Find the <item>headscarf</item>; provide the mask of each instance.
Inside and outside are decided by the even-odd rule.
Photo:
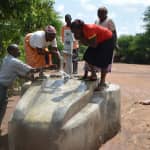
[[[54,26],[50,25],[48,25],[45,29],[46,32],[48,33],[52,33],[56,34],[56,30]]]

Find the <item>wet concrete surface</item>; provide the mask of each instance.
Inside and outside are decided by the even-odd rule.
[[[121,126],[122,124],[121,130],[118,134],[99,148],[99,150],[150,150],[150,105],[142,105],[136,102],[140,101],[150,99],[150,66],[148,65],[125,64],[118,63],[114,63],[112,68],[112,72],[107,76],[107,81],[113,83],[120,85],[121,91]],[[14,96],[9,98],[9,102],[7,106],[7,108],[1,127],[2,133],[1,131],[0,142],[0,150],[8,150],[8,133],[7,135],[8,129],[8,121],[19,99],[19,96]],[[81,62],[79,66],[79,74],[82,75],[83,73],[83,62]]]

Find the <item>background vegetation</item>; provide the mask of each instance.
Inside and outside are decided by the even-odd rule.
[[[21,59],[24,60],[24,50],[23,45],[24,41],[23,41],[25,34],[31,32],[36,31],[36,30],[45,28],[46,25],[50,24],[55,26],[57,30],[57,36],[58,46],[61,51],[63,48],[63,46],[60,40],[60,32],[62,24],[61,20],[61,16],[54,10],[53,6],[55,2],[54,0],[6,0],[0,3],[0,63],[5,54],[7,46],[11,43],[15,43],[19,44],[22,51],[22,55]],[[140,34],[136,34],[135,36],[129,35],[123,35],[118,38],[118,42],[119,48],[116,52],[115,61],[128,63],[149,64],[150,64],[150,5],[145,11],[143,15],[143,17],[145,32]],[[86,46],[80,45],[80,58],[81,60],[84,52],[85,52]]]
[[[142,27],[145,28],[145,33],[137,34],[135,36],[127,35],[123,35],[119,37],[118,41],[119,49],[116,53],[116,61],[128,63],[146,64],[150,64],[150,6],[149,6],[143,15],[143,20],[145,25]]]
[[[40,29],[44,29],[46,25],[50,24],[56,27],[57,33],[58,46],[61,48],[62,46],[59,36],[62,23],[60,20],[61,18],[57,12],[53,9],[54,1],[52,0],[6,0],[0,3],[0,54],[0,61],[6,52],[6,50],[7,46],[11,43],[15,43],[19,44],[22,51],[22,59],[24,59],[24,53],[23,46],[24,40],[23,42],[24,37],[26,34]]]

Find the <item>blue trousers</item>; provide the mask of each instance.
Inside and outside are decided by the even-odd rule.
[[[7,98],[8,100],[7,94],[8,88],[4,86],[1,84],[0,85],[0,126],[2,121],[2,120],[4,116],[7,106]]]

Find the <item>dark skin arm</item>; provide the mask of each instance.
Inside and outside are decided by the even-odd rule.
[[[36,48],[39,55],[51,54],[56,56],[58,59],[59,67],[60,65],[61,56],[59,51],[57,47],[51,47],[49,51],[45,51],[45,49],[40,48]],[[54,66],[53,67],[54,69]],[[44,67],[43,68],[44,70]]]
[[[50,51],[48,52],[51,54],[58,54],[59,52],[57,47],[52,47]]]
[[[34,79],[34,73],[40,72],[41,68],[31,68],[33,69],[29,69],[31,70],[25,74],[27,75],[24,76],[18,75],[21,79],[22,78],[33,81]]]
[[[94,49],[97,45],[96,40],[96,36],[90,39],[80,38],[80,42],[85,45],[92,47],[94,47]]]
[[[119,46],[117,42],[117,33],[115,29],[113,32],[112,30],[112,32],[114,36],[115,48],[117,50],[119,50]]]
[[[50,51],[47,53],[49,53],[56,56],[58,59],[59,62],[61,58],[61,57],[60,53],[57,47],[52,47]]]
[[[80,35],[78,34],[79,35],[74,34],[76,39],[80,41],[78,42],[80,42],[85,45],[92,47],[96,48],[95,47],[97,46],[96,37],[95,35],[93,38],[89,39],[84,38],[84,37],[81,33]]]
[[[61,56],[59,51],[57,47],[52,47],[49,53],[51,53],[51,54],[56,56],[58,60],[58,69],[60,69],[61,61]]]
[[[33,68],[29,70],[31,71],[27,72],[28,73],[24,76],[19,75],[19,77],[29,80],[34,81],[35,80],[34,75],[34,73],[37,73],[47,69],[53,69],[57,66],[52,66],[52,65],[47,67],[43,67]]]
[[[50,51],[45,51],[45,49],[40,48],[36,48],[39,55],[43,55],[47,53],[58,55],[59,53],[58,49],[56,48],[58,47],[52,47]]]
[[[55,67],[51,65],[49,66],[46,67],[46,66],[43,67],[33,68],[28,72],[31,73],[37,73],[41,71],[42,70],[50,69],[50,70],[54,68]]]

